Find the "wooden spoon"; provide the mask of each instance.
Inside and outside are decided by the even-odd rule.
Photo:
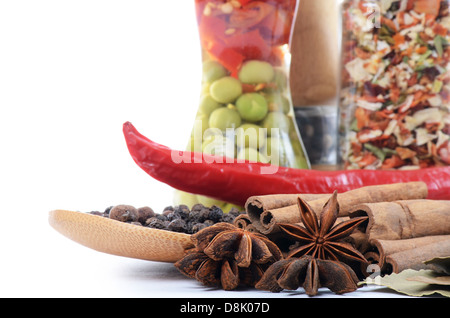
[[[185,249],[193,247],[189,234],[173,232],[165,230],[153,229],[147,227],[130,224],[99,216],[86,213],[63,210],[54,210],[49,213],[49,222],[52,227],[60,233],[72,240],[92,249],[109,254],[151,261],[168,262],[175,262],[183,257]]]

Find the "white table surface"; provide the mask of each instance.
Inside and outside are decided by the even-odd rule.
[[[217,297],[231,298],[244,297],[308,297],[302,292],[267,293],[250,289],[231,292],[206,288],[180,274],[171,264],[131,259],[100,253],[65,238],[48,225],[48,212],[54,208],[82,211],[100,210],[116,204],[148,205],[159,211],[172,203],[173,189],[151,178],[136,166],[127,152],[121,131],[123,122],[130,121],[144,134],[158,142],[177,149],[184,149],[194,119],[200,88],[200,59],[193,3],[185,0],[159,1],[77,0],[0,1],[0,107],[1,111],[0,202],[0,297],[137,297],[147,298],[196,297],[200,298]],[[379,287],[364,287],[359,291],[339,297],[405,297]],[[318,297],[335,297],[324,289]]]

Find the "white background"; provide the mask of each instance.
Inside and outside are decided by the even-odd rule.
[[[127,151],[122,134],[122,124],[129,120],[145,135],[158,142],[177,149],[184,149],[194,120],[200,88],[200,55],[193,0],[154,1],[126,0],[17,0],[0,2],[0,135],[1,145],[0,168],[0,297],[251,297],[306,297],[302,292],[273,294],[250,290],[231,292],[207,289],[184,277],[170,264],[140,261],[100,253],[73,242],[55,231],[48,223],[48,212],[54,208],[81,211],[102,210],[108,206],[118,204],[148,205],[159,211],[172,204],[173,190],[151,178],[135,165]],[[395,297],[401,295],[372,292],[375,288],[365,288],[346,297]],[[334,296],[324,290],[323,297]]]

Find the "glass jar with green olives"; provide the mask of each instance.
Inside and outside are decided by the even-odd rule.
[[[239,159],[269,163],[275,166],[309,169],[310,165],[295,120],[289,86],[289,73],[290,63],[289,42],[292,25],[297,6],[297,0],[231,1],[215,0],[195,0],[199,33],[202,51],[202,86],[198,109],[187,150]],[[178,192],[177,197],[180,203],[216,205],[226,210],[231,206],[226,203],[193,194]]]

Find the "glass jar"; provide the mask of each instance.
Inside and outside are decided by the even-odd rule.
[[[294,116],[289,86],[290,51],[289,44],[291,31],[297,8],[297,0],[195,0],[195,4],[202,55],[203,70],[200,102],[189,144],[188,150],[239,159],[269,163],[273,165],[306,169],[310,167]],[[226,203],[199,196],[193,199],[191,195],[191,204],[196,201],[204,204],[222,206]],[[187,200],[185,193],[182,199]]]
[[[345,0],[342,9],[342,64],[339,115],[340,147],[340,156],[344,169],[415,169],[435,166],[450,165],[450,27],[449,0]]]

